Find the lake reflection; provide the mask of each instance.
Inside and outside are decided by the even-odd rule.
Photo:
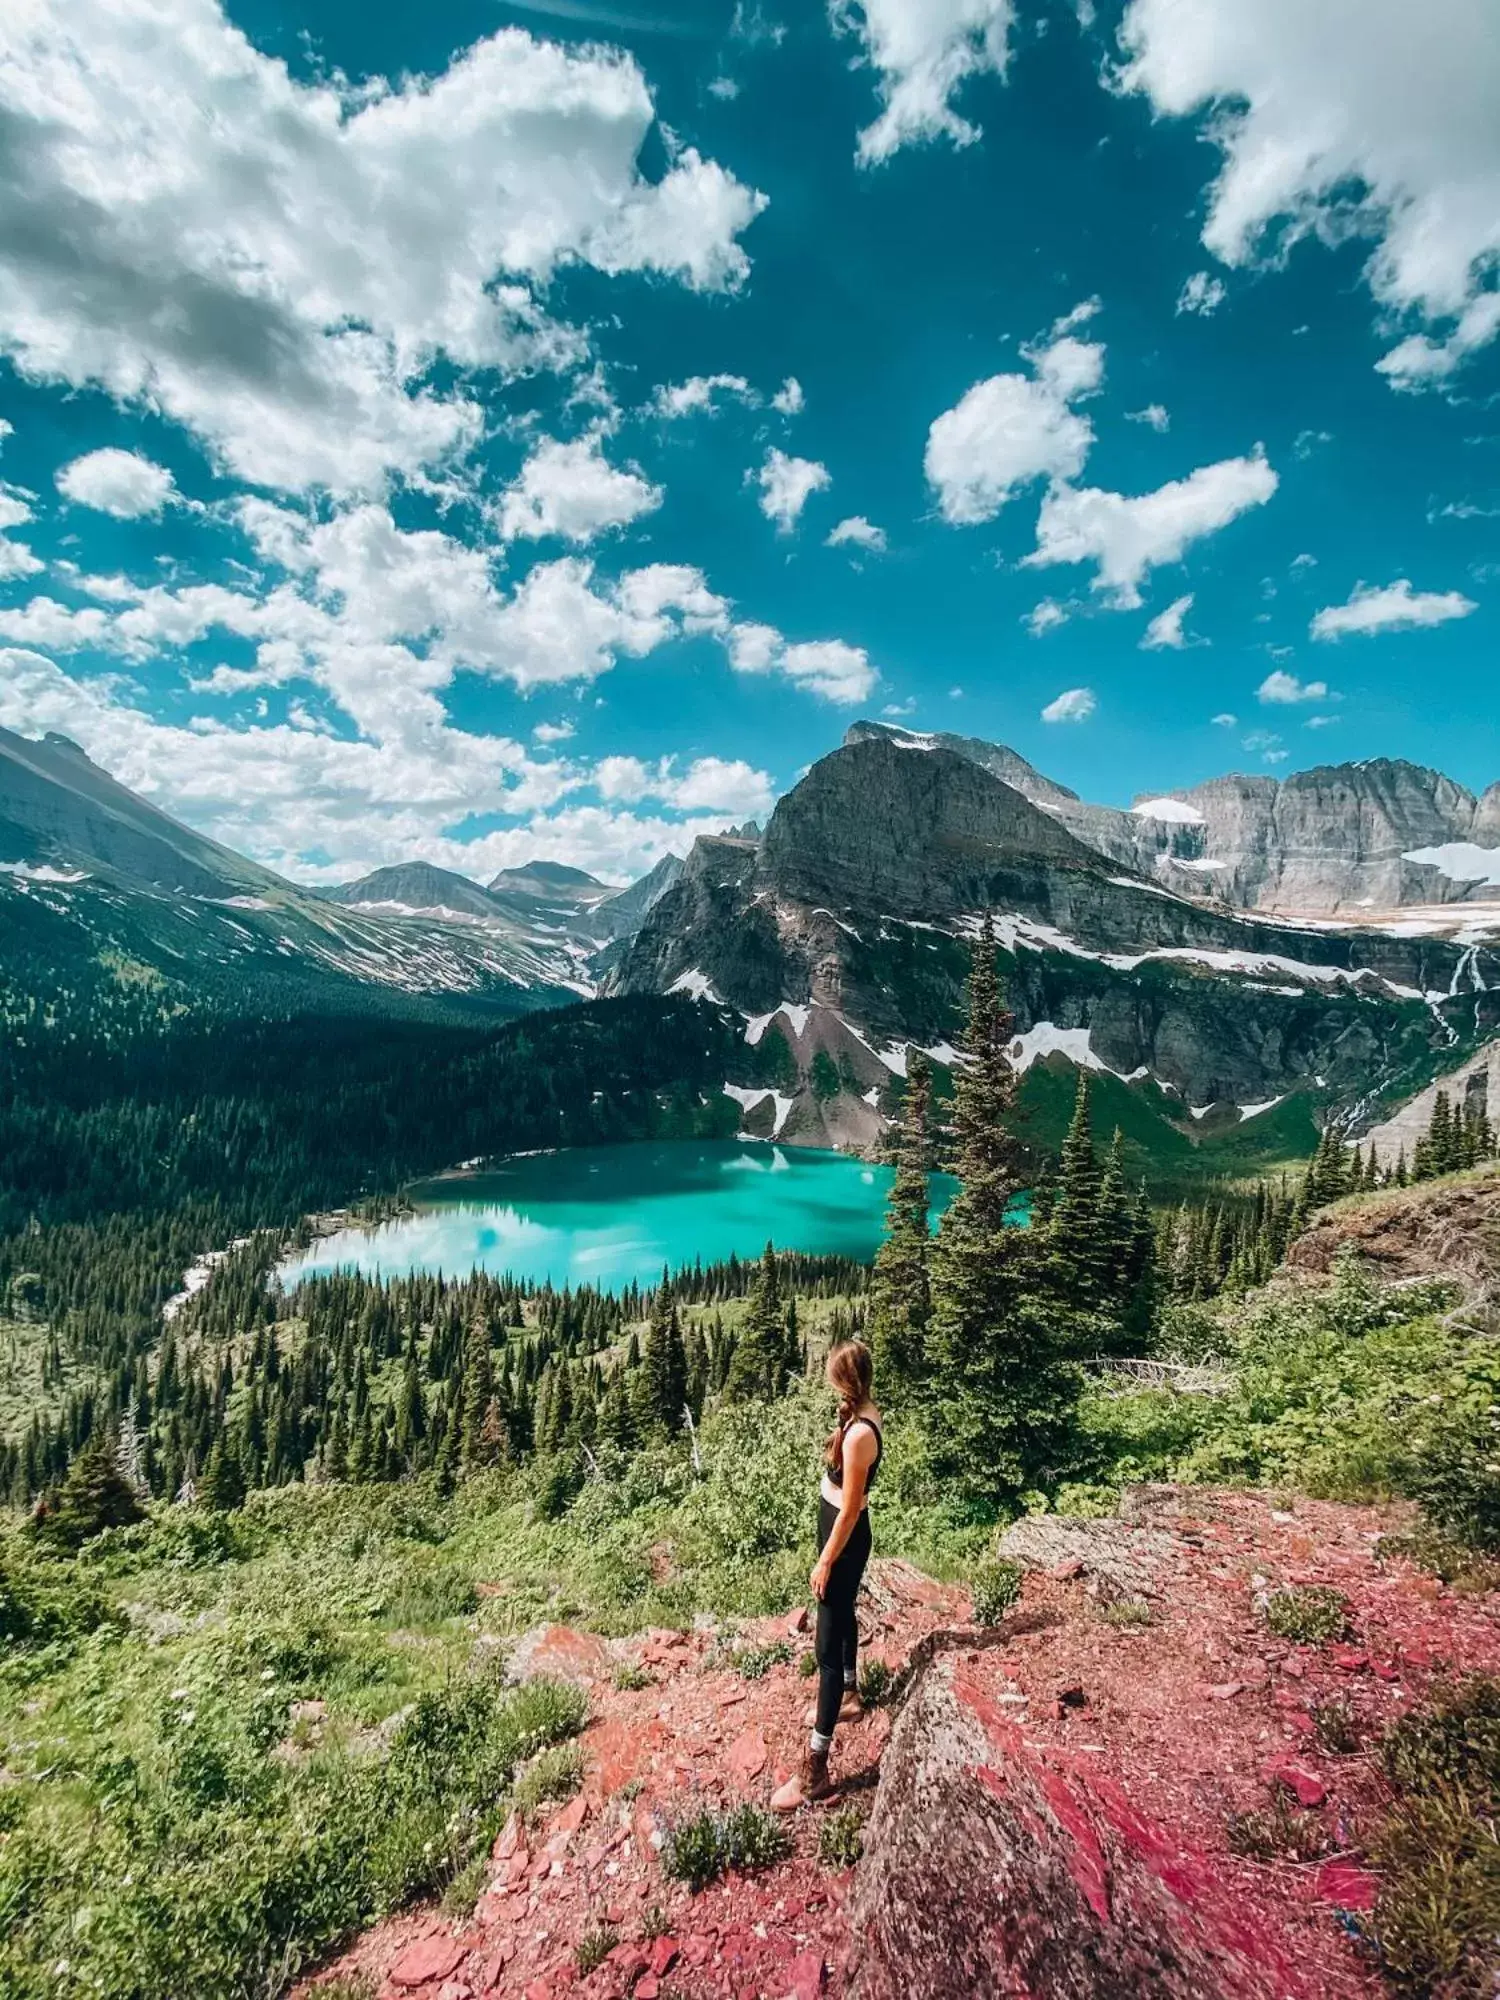
[[[781,1249],[870,1259],[879,1245],[892,1170],[836,1153],[742,1142],[674,1142],[575,1149],[508,1159],[489,1172],[442,1176],[409,1189],[416,1213],[374,1228],[343,1230],[318,1242],[282,1267],[283,1284],[341,1269],[388,1275],[420,1272],[464,1276],[474,1268],[555,1285],[591,1284],[608,1290],[656,1280],[663,1268],[758,1256],[769,1238]],[[934,1221],[956,1189],[948,1176],[934,1176]]]

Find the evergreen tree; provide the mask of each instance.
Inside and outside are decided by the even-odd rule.
[[[243,1475],[225,1434],[221,1432],[215,1439],[197,1489],[200,1503],[216,1511],[234,1511],[243,1505],[246,1490]]]
[[[642,1371],[645,1386],[643,1400],[651,1425],[670,1436],[682,1428],[688,1392],[687,1358],[675,1302],[667,1302],[664,1306],[659,1304],[648,1328]]]
[[[106,1528],[131,1525],[145,1517],[134,1492],[119,1471],[114,1441],[103,1429],[94,1431],[75,1454],[59,1489],[37,1512],[33,1523],[38,1537],[61,1549],[75,1550]]]
[[[1084,1309],[1098,1305],[1106,1276],[1106,1247],[1100,1233],[1101,1180],[1090,1125],[1091,1083],[1087,1070],[1078,1071],[1074,1112],[1062,1149],[1052,1212],[1045,1234],[1044,1266],[1048,1283],[1058,1301],[1068,1307]]]
[[[465,1468],[484,1462],[483,1426],[495,1393],[489,1327],[483,1312],[475,1311],[469,1321],[463,1354],[460,1459]]]
[[[749,1295],[745,1319],[729,1367],[724,1393],[729,1401],[767,1400],[781,1395],[786,1383],[786,1357],[783,1314],[776,1254],[768,1241]]]
[[[876,1256],[870,1287],[871,1342],[882,1398],[896,1406],[920,1384],[925,1371],[926,1332],[931,1310],[929,1258],[931,1074],[928,1059],[921,1050],[910,1050],[895,1158],[895,1176],[887,1203],[887,1233]]]
[[[988,1509],[1016,1498],[1054,1470],[1071,1425],[1080,1383],[1068,1359],[1054,1304],[1038,1288],[1027,1232],[1006,1227],[1006,1215],[1021,1185],[1017,1151],[1007,1125],[1016,1087],[1006,1053],[1014,1025],[1001,1001],[992,928],[986,916],[975,949],[968,987],[967,1062],[955,1075],[955,1169],[963,1186],[944,1216],[931,1259],[932,1310],[928,1333],[928,1370],[920,1405],[928,1453],[937,1474],[967,1503]]]

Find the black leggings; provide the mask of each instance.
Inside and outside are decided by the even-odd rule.
[[[834,1733],[845,1687],[855,1681],[857,1670],[858,1630],[854,1605],[873,1543],[867,1509],[862,1511],[845,1547],[832,1565],[825,1594],[818,1607],[815,1641],[819,1675],[816,1731],[827,1738]],[[840,1511],[825,1499],[820,1500],[818,1547],[822,1552]]]

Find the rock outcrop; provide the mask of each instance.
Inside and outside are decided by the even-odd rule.
[[[790,1852],[772,1868],[720,1878],[694,1895],[663,1867],[664,1835],[696,1812],[765,1802],[805,1744],[804,1606],[753,1623],[736,1640],[761,1650],[763,1670],[748,1680],[733,1672],[735,1634],[709,1627],[602,1642],[564,1627],[534,1634],[519,1665],[567,1672],[590,1688],[581,1790],[500,1832],[471,1918],[428,1907],[395,1915],[295,1992],[313,2000],[326,1980],[363,1980],[379,2000],[667,2000],[1002,2000],[1377,2000],[1378,1978],[1358,1939],[1381,1886],[1366,1856],[1386,1806],[1366,1756],[1333,1755],[1318,1742],[1314,1718],[1329,1704],[1368,1742],[1448,1677],[1492,1670],[1500,1637],[1495,1596],[1451,1588],[1376,1553],[1380,1530],[1405,1525],[1401,1511],[1303,1501],[1275,1510],[1263,1495],[1158,1486],[1129,1494],[1121,1521],[1066,1523],[1067,1546],[1030,1542],[1031,1556],[1063,1559],[1027,1570],[1021,1604],[999,1628],[968,1626],[964,1595],[895,1560],[873,1563],[860,1607],[864,1654],[893,1670],[897,1701],[839,1730],[833,1757],[839,1801],[789,1819]],[[1336,1589],[1348,1610],[1345,1640],[1305,1646],[1274,1639],[1259,1608],[1267,1591],[1292,1584]],[[1327,1858],[1270,1867],[1234,1852],[1233,1814],[1264,1811],[1281,1794],[1300,1802],[1303,1839]],[[830,1814],[874,1801],[854,1871],[820,1853]],[[1150,1621],[1109,1619],[1090,1585],[1124,1560],[1132,1597],[1149,1585]],[[580,1970],[579,1945],[608,1926],[615,1938],[593,1970]],[[641,1670],[619,1685],[622,1657]]]
[[[1186,1849],[1178,1833],[1141,1813],[1090,1756],[1037,1743],[980,1674],[949,1658],[923,1675],[891,1738],[851,1919],[854,1944],[848,2000],[971,2000],[971,1996],[1021,1994],[1043,2000],[1324,2000],[1327,1989],[1289,1957],[1281,1940],[1247,1920],[1231,1882],[1205,1856]]]
[[[1491,1164],[1448,1182],[1389,1189],[1338,1204],[1319,1215],[1289,1247],[1286,1261],[1290,1270],[1324,1277],[1342,1253],[1350,1251],[1385,1284],[1438,1277],[1452,1280],[1464,1291],[1471,1306],[1500,1307],[1500,1165]]]

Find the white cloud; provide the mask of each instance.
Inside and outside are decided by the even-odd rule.
[[[1080,723],[1091,717],[1097,710],[1097,699],[1089,688],[1075,688],[1063,692],[1041,710],[1041,719],[1047,723]]]
[[[1500,241],[1500,44],[1492,11],[1477,0],[1439,0],[1418,19],[1407,0],[1347,0],[1310,8],[1301,0],[1132,0],[1121,29],[1125,87],[1145,91],[1159,115],[1211,114],[1207,132],[1223,153],[1223,166],[1211,194],[1203,242],[1225,264],[1240,267],[1313,231],[1333,243],[1355,231],[1377,239],[1365,276],[1382,309],[1456,327],[1445,341],[1401,343],[1381,366],[1395,383],[1410,387],[1441,378],[1500,328],[1500,305],[1486,288]]]
[[[576,726],[572,721],[565,721],[558,723],[541,723],[535,726],[531,733],[534,740],[545,745],[549,745],[569,740],[576,734]]]
[[[720,372],[712,375],[691,377],[679,384],[665,384],[658,388],[653,405],[656,413],[670,421],[712,410],[720,394],[751,405],[759,399],[746,377]]]
[[[585,343],[546,315],[540,295],[558,267],[577,260],[605,272],[656,271],[697,289],[733,289],[748,269],[738,238],[765,203],[720,168],[685,149],[654,185],[636,167],[655,112],[635,59],[594,46],[564,48],[507,28],[461,52],[441,75],[397,83],[296,82],[282,62],[260,54],[211,0],[75,0],[64,10],[25,6],[0,14],[0,105],[19,134],[0,166],[0,345],[26,378],[100,388],[122,403],[146,403],[191,429],[228,470],[258,485],[355,493],[381,488],[389,472],[435,467],[476,440],[482,413],[464,389],[427,382],[431,361],[506,373],[576,361]]]
[[[1196,642],[1184,633],[1183,622],[1194,601],[1193,594],[1189,593],[1179,597],[1149,621],[1140,644],[1143,649],[1152,650],[1163,649],[1180,650]]]
[[[124,520],[157,515],[178,497],[171,472],[137,453],[108,447],[83,455],[59,469],[56,475],[57,489],[70,501]]]
[[[788,644],[780,659],[781,671],[794,682],[834,703],[852,705],[866,701],[880,679],[864,650],[836,640]]]
[[[797,378],[788,376],[772,398],[771,407],[782,416],[793,416],[799,414],[805,406],[804,392]]]
[[[637,877],[669,851],[684,853],[696,834],[714,832],[766,807],[771,781],[737,760],[701,758],[679,773],[670,761],[649,771],[641,798],[694,816],[672,820],[610,806],[567,805],[563,801],[594,783],[597,767],[531,761],[516,742],[443,727],[422,741],[377,744],[297,725],[238,727],[198,717],[184,726],[158,722],[120,698],[113,684],[73,679],[37,652],[0,651],[0,725],[33,735],[54,728],[78,740],[95,760],[141,794],[237,849],[304,880],[343,880],[382,864],[421,858],[480,878],[534,857],[567,860],[615,881]],[[511,823],[474,841],[455,838],[446,830],[476,815],[504,815]]]
[[[1242,747],[1262,755],[1265,761],[1273,763],[1285,760],[1288,754],[1281,746],[1282,740],[1278,733],[1262,730],[1256,730],[1248,733],[1242,740]]]
[[[867,700],[880,679],[865,650],[834,640],[787,644],[778,629],[766,624],[749,622],[733,626],[725,639],[733,669],[748,674],[780,673],[804,689],[838,705],[852,705]]]
[[[499,530],[506,539],[557,536],[576,543],[586,543],[609,529],[623,526],[661,506],[664,494],[635,468],[622,470],[608,464],[597,432],[565,443],[547,437],[539,441],[503,498],[499,512]]]
[[[1067,623],[1070,615],[1069,610],[1052,598],[1043,598],[1022,619],[1032,637],[1038,637]]]
[[[1358,585],[1344,605],[1322,607],[1311,620],[1311,636],[1322,641],[1349,635],[1426,628],[1467,616],[1477,609],[1476,603],[1457,591],[1415,593],[1408,579],[1400,579],[1385,587]]]
[[[33,517],[29,494],[20,489],[0,484],[0,582],[10,581],[41,572],[45,566],[27,544],[9,540],[6,530],[29,522]],[[0,439],[9,434],[12,427],[7,424],[0,434]]]
[[[1207,317],[1215,311],[1226,295],[1226,288],[1223,282],[1206,271],[1198,271],[1190,276],[1184,284],[1176,303],[1176,314],[1190,314]]]
[[[1142,423],[1159,433],[1165,433],[1170,427],[1170,416],[1165,407],[1158,403],[1152,403],[1139,410],[1125,413],[1128,421]]]
[[[885,531],[862,516],[855,515],[841,520],[828,534],[825,545],[830,547],[853,546],[874,553],[884,553],[888,545]]]
[[[1013,15],[1011,0],[831,0],[830,13],[835,29],[860,36],[866,61],[878,72],[878,88],[883,108],[877,120],[859,134],[856,157],[863,166],[884,161],[905,145],[945,138],[962,147],[979,139],[982,129],[955,112],[951,101],[968,78],[983,73],[1004,74],[1007,58],[1007,38]]]
[[[1336,725],[1340,717],[1324,714],[1318,714],[1307,718],[1304,726],[1311,730],[1319,730]]]
[[[1294,674],[1278,669],[1269,673],[1257,689],[1257,699],[1266,705],[1293,705],[1305,702],[1319,702],[1339,698],[1331,695],[1327,684],[1322,681],[1302,682]]]
[[[1277,476],[1259,450],[1251,455],[1217,462],[1141,496],[1127,496],[1103,490],[1054,486],[1045,497],[1037,525],[1038,547],[1023,560],[1029,566],[1094,561],[1099,568],[1092,588],[1110,592],[1116,608],[1133,608],[1140,603],[1140,584],[1150,569],[1180,560],[1189,544],[1228,525],[1245,511],[1268,501],[1277,489]]]
[[[771,672],[776,665],[783,647],[782,635],[777,628],[764,623],[748,621],[734,625],[727,642],[731,665],[737,672],[755,674]]]
[[[1238,718],[1231,712],[1222,712],[1213,716],[1212,721],[1215,726],[1226,728],[1232,728],[1237,726]]]
[[[788,533],[793,530],[807,501],[814,493],[828,488],[833,482],[826,466],[818,462],[786,454],[773,446],[758,473],[747,475],[760,487],[760,510],[775,524],[779,532]]]
[[[1062,334],[1048,345],[1027,351],[1034,374],[1000,374],[975,383],[953,408],[937,417],[929,429],[923,467],[944,519],[952,524],[970,524],[992,519],[1020,487],[1036,479],[1068,480],[1081,472],[1095,435],[1089,422],[1070,407],[1072,401],[1097,389],[1103,377],[1104,346]]]
[[[768,812],[776,797],[769,777],[743,761],[706,757],[696,759],[682,772],[676,772],[674,757],[664,757],[652,766],[633,756],[616,755],[603,758],[592,772],[593,784],[606,803],[636,803],[651,797],[680,810],[709,810],[752,818]]]

